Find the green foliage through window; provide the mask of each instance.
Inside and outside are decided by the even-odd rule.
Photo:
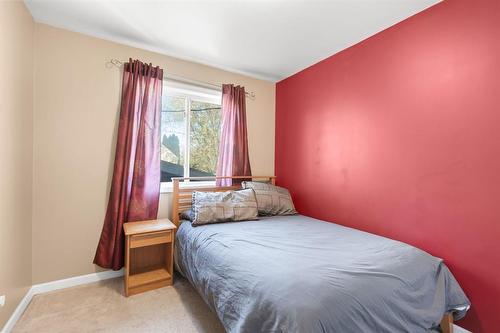
[[[191,119],[190,126],[191,130],[190,145],[190,167],[210,174],[215,175],[219,144],[221,119],[220,106],[214,107],[214,104],[192,101],[191,104]]]

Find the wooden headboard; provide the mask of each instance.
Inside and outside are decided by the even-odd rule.
[[[192,193],[194,191],[224,191],[240,189],[242,185],[228,186],[206,186],[200,185],[200,187],[193,187],[192,183],[187,187],[183,187],[183,184],[187,181],[210,181],[218,179],[232,179],[245,180],[266,181],[275,184],[275,176],[229,176],[225,177],[172,177],[173,186],[172,207],[172,222],[177,226],[179,226],[179,213],[188,209],[191,207]]]

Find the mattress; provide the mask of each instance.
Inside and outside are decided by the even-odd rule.
[[[407,244],[350,228],[299,215],[264,218],[257,221],[223,223],[194,227],[188,222],[182,222],[176,234],[175,256],[177,268],[191,283],[207,303],[216,313],[228,332],[428,332],[438,326],[444,313],[454,310],[456,320],[465,315],[470,303],[443,260]]]

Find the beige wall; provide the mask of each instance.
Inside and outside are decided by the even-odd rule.
[[[105,62],[111,58],[124,59],[135,58],[161,66],[168,72],[197,80],[241,84],[256,94],[256,100],[247,100],[247,111],[251,165],[254,174],[272,174],[274,170],[274,111],[275,89],[274,83],[258,80],[197,64],[51,27],[36,23],[35,42],[35,90],[33,244],[33,283],[39,283],[93,272],[97,270],[92,261],[100,233],[106,206],[113,161],[116,129],[120,97],[121,73],[118,68],[105,68]],[[169,216],[169,195],[161,195],[160,216]]]
[[[22,2],[0,2],[0,74],[0,216],[0,295],[6,295],[6,305],[0,308],[0,329],[1,329],[31,285],[32,264],[31,247],[32,165],[33,85],[33,33],[34,25],[30,14]]]

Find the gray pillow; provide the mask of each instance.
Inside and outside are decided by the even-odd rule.
[[[246,189],[253,189],[256,195],[259,215],[288,215],[297,214],[292,199],[288,190],[284,188],[267,183],[245,181],[247,182],[242,182],[242,187]]]
[[[208,192],[194,191],[192,195],[192,208],[194,215],[192,222],[193,226],[213,223],[233,221],[256,220],[258,217],[257,203],[255,193],[251,188],[246,190],[218,192]]]

